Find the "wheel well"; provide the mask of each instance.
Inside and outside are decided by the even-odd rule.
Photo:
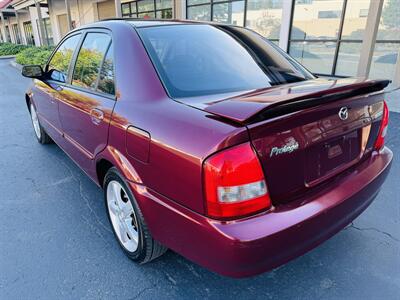
[[[96,174],[97,172],[98,181],[101,186],[103,186],[104,179],[106,174],[108,170],[114,166],[112,163],[105,159],[101,159],[101,160],[97,162],[96,167]]]

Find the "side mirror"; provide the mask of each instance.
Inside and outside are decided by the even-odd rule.
[[[24,77],[33,78],[39,78],[43,77],[44,73],[44,72],[41,66],[39,65],[25,65],[27,66],[23,66],[22,71],[23,72],[21,72]]]

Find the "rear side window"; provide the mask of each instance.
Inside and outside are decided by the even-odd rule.
[[[73,85],[92,90],[96,89],[99,74],[106,52],[108,49],[111,42],[111,38],[108,34],[104,33],[88,33],[86,36],[78,55],[75,66],[72,81],[72,85]]]
[[[235,92],[263,88],[281,84],[300,81],[314,77],[297,63],[285,56],[270,43],[254,32],[243,28],[201,24],[187,24],[185,25],[157,26],[138,28],[139,33],[150,56],[166,88],[171,96],[175,98],[198,96],[211,94]]]
[[[102,66],[100,73],[98,87],[97,86],[98,91],[104,93],[108,94],[113,95],[115,94],[114,75],[114,70],[113,51],[113,47],[112,42],[109,47]]]
[[[49,63],[47,67],[47,70],[51,79],[63,83],[67,82],[68,76],[68,71],[71,61],[74,52],[80,40],[81,36],[82,35],[78,34],[68,38],[62,43],[54,54]]]

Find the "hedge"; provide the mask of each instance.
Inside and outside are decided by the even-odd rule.
[[[16,55],[16,61],[18,64],[25,65],[39,65],[44,66],[46,63],[54,48],[52,47],[31,47],[22,51]]]
[[[0,43],[0,56],[16,55],[25,49],[29,48],[29,46],[19,44],[5,43]]]

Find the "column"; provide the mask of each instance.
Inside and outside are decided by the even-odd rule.
[[[1,32],[3,37],[3,41],[5,42],[9,42],[6,32],[5,23],[5,19],[3,13],[4,12],[0,12],[1,28]]]
[[[287,1],[283,1],[282,10],[282,18],[280,31],[279,42],[279,47],[288,53],[289,49],[290,29],[292,20],[292,16],[294,9],[293,10],[294,1],[292,0],[285,0]]]
[[[117,18],[122,18],[122,14],[121,1],[119,0],[115,0],[115,13]]]
[[[71,12],[69,0],[65,0],[66,11],[67,17],[68,27],[68,31],[72,30],[73,29],[72,27],[72,23]]]
[[[174,0],[173,18],[178,19],[186,19],[186,1],[184,0]]]
[[[364,34],[364,39],[361,47],[360,56],[357,72],[357,77],[368,77],[371,65],[372,57],[375,45],[376,38],[380,19],[383,5],[383,0],[378,0],[374,1],[371,1],[368,14],[367,22]]]
[[[38,19],[39,28],[40,38],[40,42],[41,46],[47,45],[46,34],[45,32],[43,20],[41,10],[40,2],[36,1],[35,0],[35,5],[37,13]]]

